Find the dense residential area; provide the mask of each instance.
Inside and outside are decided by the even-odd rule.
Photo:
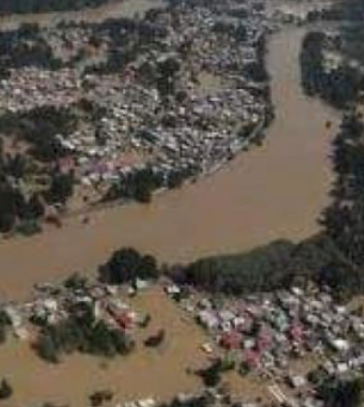
[[[0,4],[0,82],[0,407],[360,407],[364,405],[364,72],[363,44],[364,2],[289,0],[145,0],[146,10],[121,15],[115,10],[133,0],[15,1]]]
[[[178,187],[187,179],[193,179],[216,170],[248,146],[252,140],[261,138],[273,115],[265,66],[265,44],[268,27],[262,2],[253,0],[242,5],[234,0],[227,5],[217,1],[207,6],[194,2],[182,3],[172,2],[165,8],[150,10],[142,20],[119,18],[93,24],[71,23],[43,29],[35,25],[22,25],[19,29],[2,33],[0,38],[2,79],[0,89],[0,124],[2,136],[3,192],[5,202],[0,223],[0,228],[4,233],[14,228],[37,230],[35,225],[50,208],[53,214],[57,206],[67,209],[84,209],[111,200],[150,202],[153,191]],[[20,203],[27,208],[35,200],[40,210],[30,214],[31,227]],[[245,17],[244,22],[239,21],[242,13]]]

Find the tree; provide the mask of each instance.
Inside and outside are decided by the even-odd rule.
[[[5,312],[4,311],[0,311],[0,342],[1,344],[5,342],[6,341],[6,337],[7,329],[10,324],[9,318]]]
[[[100,278],[112,284],[121,284],[133,282],[138,278],[143,279],[156,279],[159,275],[158,265],[156,259],[150,255],[146,255],[142,256],[139,252],[132,248],[123,248],[113,253],[113,254],[107,263],[100,268]]]
[[[206,387],[215,387],[221,382],[222,364],[221,359],[214,361],[210,366],[205,369],[200,370],[198,373],[201,377]]]
[[[74,189],[74,184],[75,182],[73,174],[65,174],[57,173],[52,176],[51,185],[47,194],[48,201],[52,203],[60,203],[65,204],[69,198],[73,195]]]
[[[11,386],[7,380],[5,379],[3,379],[0,383],[0,400],[2,400],[9,399],[12,395],[13,394],[13,390]]]
[[[325,401],[325,405],[336,407],[357,407],[362,406],[364,385],[363,380],[358,378],[359,379],[347,380],[337,380],[335,381],[329,380],[326,382],[319,388],[318,392],[321,398]]]
[[[59,363],[58,348],[53,338],[48,331],[47,333],[42,334],[38,341],[36,345],[36,349],[39,356],[43,359],[49,362],[54,363]]]
[[[27,218],[32,219],[38,219],[44,216],[45,212],[45,208],[43,203],[39,195],[40,194],[34,193],[31,197],[26,205]]]
[[[90,398],[91,406],[95,407],[99,407],[100,406],[106,401],[111,401],[113,397],[113,393],[109,390],[100,390],[102,391],[97,391],[90,395]]]

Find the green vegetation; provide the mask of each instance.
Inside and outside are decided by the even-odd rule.
[[[277,241],[267,246],[253,250],[247,253],[232,255],[212,257],[201,259],[189,265],[180,273],[175,276],[178,280],[184,283],[197,286],[208,291],[236,294],[248,293],[254,291],[263,291],[277,288],[283,284],[283,281],[286,277],[286,270],[295,248],[295,245],[287,241]]]
[[[303,89],[308,96],[319,96],[328,103],[340,109],[344,109],[357,101],[359,97],[360,92],[364,90],[364,77],[361,71],[346,60],[340,50],[335,43],[335,39],[331,38],[322,32],[311,32],[306,35],[303,41],[300,59],[302,82]],[[332,52],[333,56],[327,56],[328,49]],[[338,62],[341,57],[342,60]]]
[[[20,14],[28,13],[32,13],[55,12],[71,10],[79,10],[85,8],[93,8],[101,6],[111,1],[109,0],[2,0],[0,4],[0,13],[5,14],[22,13]]]
[[[103,405],[104,402],[110,402],[113,398],[113,393],[109,390],[100,390],[102,391],[97,391],[90,395],[89,399],[92,407],[98,407],[102,405]]]
[[[0,400],[5,400],[11,398],[13,394],[13,389],[12,387],[6,379],[3,379],[0,383]]]
[[[287,241],[277,241],[246,253],[209,257],[198,260],[184,267],[175,267],[170,273],[177,283],[190,285],[214,293],[222,293],[230,295],[237,295],[276,290],[289,287],[293,284],[305,284],[309,281],[313,281],[320,285],[330,285],[339,299],[346,299],[356,293],[363,292],[364,288],[363,270],[352,263],[340,249],[334,240],[325,233],[322,233],[298,244]]]
[[[122,284],[135,282],[136,279],[150,280],[154,280],[159,277],[160,273],[156,259],[150,255],[142,255],[134,249],[130,248],[123,248],[113,253],[112,257],[103,265],[99,267],[100,279],[111,284]]]
[[[63,66],[62,61],[54,56],[52,49],[45,39],[41,35],[39,26],[35,24],[23,24],[18,30],[0,32],[0,77],[5,79],[10,76],[9,68],[18,69],[25,67],[34,67],[53,70],[57,70]],[[1,1],[0,8],[3,5]]]
[[[334,407],[357,407],[362,406],[364,398],[364,383],[362,378],[356,378],[349,380],[338,380],[340,379],[333,380],[330,378],[320,385],[318,389],[318,393],[323,400],[326,405]]]
[[[44,215],[46,204],[66,204],[67,200],[73,195],[75,182],[73,171],[63,172],[60,164],[62,159],[69,156],[56,135],[62,133],[65,137],[77,128],[77,116],[68,108],[58,109],[51,107],[43,107],[19,114],[9,113],[3,114],[0,118],[0,145],[0,232],[10,232],[16,228],[18,232],[28,235],[36,233],[40,230],[39,221]],[[9,152],[5,145],[12,145],[22,144],[25,148]]]
[[[105,201],[111,201],[120,199],[131,200],[146,204],[151,202],[152,198],[152,193],[163,186],[163,179],[162,175],[156,173],[150,168],[144,168],[137,171],[127,174],[116,183],[111,186],[104,198]]]
[[[364,63],[364,26],[361,24],[357,24],[353,25],[343,25],[341,32],[341,41],[342,43],[340,47],[341,51],[349,58],[362,64]]]
[[[19,113],[9,113],[3,114],[0,118],[0,134],[12,135],[30,144],[31,145],[30,154],[41,161],[48,162],[53,162],[54,160],[62,158],[66,156],[66,152],[55,135],[60,134],[65,137],[77,130],[78,122],[77,116],[72,108],[56,108],[52,106],[39,107],[27,112]]]
[[[105,322],[96,319],[90,306],[82,305],[70,311],[69,317],[65,320],[55,325],[47,326],[43,328],[35,345],[35,349],[40,357],[49,362],[55,363],[59,362],[62,355],[78,352],[107,357],[113,357],[117,355],[125,355],[131,352],[134,347],[134,343],[128,335],[120,330],[109,327]]]
[[[221,382],[223,374],[235,368],[235,364],[232,362],[218,358],[218,359],[212,362],[211,365],[204,369],[198,371],[197,374],[202,378],[203,382],[206,387],[214,387],[218,386]]]
[[[26,234],[32,229],[33,230],[37,229],[36,224],[37,220],[42,216],[44,210],[42,205],[39,201],[40,206],[35,208],[34,203],[39,199],[35,193],[29,198],[25,197],[17,186],[12,184],[10,180],[8,180],[3,174],[0,177],[0,233],[6,233],[12,231],[18,223],[20,233],[25,230]]]
[[[8,326],[9,328],[10,323],[9,319],[7,315],[4,311],[0,311],[0,344],[4,343],[6,340],[7,332]]]
[[[313,10],[309,12],[308,17],[309,21],[316,21],[320,20],[329,21],[342,21],[354,23],[361,22],[363,21],[364,9],[364,0],[351,0],[349,1],[343,0],[336,2],[334,2],[330,8],[324,8],[321,10]]]
[[[344,117],[340,130],[333,143],[333,163],[336,176],[332,191],[332,203],[324,213],[322,221],[328,234],[340,249],[344,253],[348,260],[359,267],[364,267],[364,155],[364,126],[360,116],[355,113],[350,113]]]

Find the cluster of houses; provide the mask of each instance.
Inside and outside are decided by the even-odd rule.
[[[101,320],[107,323],[110,327],[121,330],[125,332],[132,333],[133,329],[144,324],[147,316],[136,312],[128,303],[128,293],[119,288],[99,283],[90,283],[84,286],[72,287],[45,285],[38,287],[34,298],[23,303],[7,303],[2,306],[2,310],[7,316],[11,324],[15,336],[22,340],[31,340],[33,335],[36,335],[36,326],[53,326],[68,318],[79,307],[86,306],[92,310],[95,320]]]
[[[171,298],[178,299],[179,303],[207,332],[207,342],[201,344],[202,350],[212,357],[227,357],[235,363],[243,377],[253,375],[261,384],[263,390],[271,397],[252,403],[239,402],[241,406],[267,406],[267,399],[275,405],[288,405],[294,407],[322,407],[322,401],[316,397],[315,386],[310,375],[314,372],[333,379],[347,379],[361,373],[364,363],[364,318],[361,309],[342,305],[336,302],[328,289],[311,288],[306,290],[297,287],[270,293],[249,295],[239,298],[208,296],[202,293],[171,284],[167,279],[163,284],[166,292]],[[146,327],[150,317],[136,312],[128,303],[128,296],[135,294],[135,289],[142,290],[150,285],[145,281],[137,280],[134,287],[116,287],[97,282],[80,283],[76,278],[61,286],[47,285],[38,286],[33,300],[19,304],[6,303],[1,310],[6,313],[16,335],[25,341],[36,332],[35,328],[38,324],[52,326],[67,318],[79,306],[86,305],[92,308],[95,319],[104,321],[110,326],[131,334],[136,327]],[[158,405],[154,398],[120,404],[124,407],[153,407]],[[301,361],[309,365],[301,369],[297,368]],[[185,405],[190,399],[185,395]]]
[[[278,404],[298,406],[320,406],[320,400],[314,400],[314,386],[310,381],[310,373],[315,372],[324,377],[347,379],[361,373],[364,363],[364,317],[361,310],[338,304],[334,299],[329,290],[320,290],[316,288],[308,290],[294,287],[290,290],[284,290],[266,294],[248,295],[242,298],[231,299],[202,296],[198,293],[182,300],[181,306],[195,318],[211,337],[211,341],[204,344],[202,349],[213,356],[228,355],[236,361],[242,375],[252,374],[262,380],[262,384],[269,382],[268,391]],[[179,296],[180,289],[175,285],[166,290],[171,297]],[[287,395],[280,386],[282,383],[292,390],[297,397]],[[309,364],[305,368],[296,369],[300,362]]]
[[[0,107],[1,111],[7,111],[13,113],[29,111],[38,107],[47,106],[61,107],[70,105],[79,99],[81,83],[72,69],[63,69],[58,71],[44,70],[33,67],[25,67],[21,69],[12,70],[10,78],[1,80],[0,85]]]
[[[106,185],[125,179],[126,175],[147,167],[160,174],[167,180],[170,173],[194,174],[207,173],[217,169],[245,147],[254,136],[261,136],[271,107],[266,96],[266,83],[258,84],[244,73],[246,66],[260,63],[258,48],[261,39],[267,34],[268,24],[262,0],[230,0],[222,5],[216,0],[207,5],[182,3],[162,10],[152,23],[168,35],[155,38],[155,44],[139,50],[137,58],[118,72],[105,73],[87,72],[83,69],[89,64],[107,60],[112,50],[109,44],[112,40],[100,34],[97,46],[91,46],[97,27],[81,23],[75,23],[55,28],[46,28],[45,37],[57,58],[65,57],[69,66],[50,71],[37,67],[12,68],[10,77],[0,82],[0,111],[25,112],[40,106],[75,106],[80,100],[92,102],[103,114],[95,121],[81,115],[83,122],[74,134],[59,134],[55,135],[69,152],[71,163],[81,185],[95,186]],[[159,66],[170,59],[178,63],[180,69],[174,78],[174,96],[165,97],[161,95],[156,83],[152,83],[145,72],[146,66],[156,73]],[[188,53],[181,58],[181,49],[188,44]],[[211,84],[204,84],[203,74],[209,75]],[[130,152],[137,153],[138,159],[130,161]],[[79,54],[87,62],[76,63]],[[120,22],[120,32],[125,31],[124,22]]]

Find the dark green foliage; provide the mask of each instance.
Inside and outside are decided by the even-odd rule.
[[[111,257],[107,263],[100,267],[100,277],[102,280],[112,284],[121,284],[133,282],[138,278],[149,280],[158,278],[160,273],[157,263],[154,257],[150,255],[142,255],[134,249],[130,248],[124,248],[115,252]]]
[[[102,391],[97,391],[90,395],[90,399],[91,405],[93,407],[97,407],[101,406],[104,402],[110,402],[113,398],[113,394],[111,391],[107,390],[100,390]]]
[[[152,197],[152,193],[163,186],[163,182],[164,182],[162,174],[155,173],[151,168],[144,168],[124,176],[118,184],[114,184],[109,190],[104,199],[107,201],[121,199],[131,199],[144,204],[150,203]]]
[[[345,55],[358,61],[361,63],[364,63],[364,28],[363,24],[356,24],[354,25],[343,25],[341,32],[342,44],[340,48]],[[364,18],[364,10],[363,12],[363,20]],[[363,3],[363,9],[364,7],[364,1]]]
[[[24,24],[19,27],[21,28],[11,31],[6,31],[0,32],[0,66],[2,71],[2,75],[5,79],[10,75],[9,68],[13,68],[17,69],[29,66],[53,70],[61,68],[63,64],[60,60],[54,57],[52,49],[46,41],[40,34],[39,26],[36,24]],[[0,8],[1,9],[2,2],[1,1]]]
[[[204,369],[197,371],[198,374],[202,379],[206,387],[215,387],[219,385],[221,381],[223,373],[234,369],[234,364],[224,361],[221,359],[216,359],[211,365]]]
[[[362,377],[357,379],[347,380],[334,380],[330,379],[326,381],[319,387],[318,392],[319,396],[324,400],[325,404],[331,407],[358,407],[362,405],[364,385]]]
[[[10,321],[6,313],[2,310],[0,312],[0,344],[2,344],[6,341],[7,331],[8,328],[10,324]]]
[[[13,182],[11,178],[16,176],[22,178],[24,168],[19,164],[21,161],[16,160],[17,164],[16,163],[17,171],[13,165],[9,166],[11,160],[7,157],[5,157],[0,153],[0,232],[6,233],[11,231],[19,221],[21,226],[29,230],[34,228],[33,226],[37,220],[44,215],[44,206],[39,196],[36,194],[31,195],[29,199],[25,197],[22,191],[15,182]]]
[[[197,286],[210,291],[234,294],[248,293],[252,291],[261,291],[270,290],[281,286],[286,276],[286,269],[292,256],[295,245],[287,241],[277,241],[267,246],[253,250],[247,253],[227,256],[212,257],[199,260],[187,266],[181,276],[177,276],[185,283]]]
[[[31,152],[37,159],[48,162],[64,157],[66,153],[60,142],[56,137],[57,133],[67,136],[77,129],[78,121],[77,117],[70,108],[62,108],[58,109],[51,106],[42,106],[34,109],[28,112],[18,113],[9,113],[5,114],[0,117],[0,132],[4,134],[15,134],[18,138],[22,139],[31,144],[32,148]]]
[[[64,281],[64,287],[69,289],[76,290],[84,290],[87,286],[87,278],[77,273],[74,273]]]
[[[46,361],[54,363],[57,363],[59,360],[59,354],[58,347],[55,340],[52,335],[48,334],[42,334],[38,340],[38,341],[36,345],[36,349],[39,356]]]
[[[244,73],[252,80],[258,82],[265,82],[269,80],[269,74],[267,70],[266,59],[267,45],[266,36],[261,36],[256,46],[257,54],[257,58],[256,62],[251,63],[247,64],[244,68]]]
[[[308,20],[312,22],[321,20],[328,21],[341,21],[356,23],[361,23],[364,19],[364,0],[352,0],[348,1],[342,0],[332,4],[329,8],[316,9],[312,10],[308,13]]]
[[[311,281],[315,282],[320,285],[328,285],[334,289],[334,294],[341,299],[347,299],[354,294],[364,290],[364,284],[363,271],[352,263],[328,235],[322,233],[298,244],[285,241],[278,241],[242,254],[212,257],[201,259],[184,267],[176,267],[171,270],[171,276],[177,283],[191,285],[210,292],[238,295],[256,292],[269,291],[289,287],[293,284],[304,285]]]
[[[325,210],[322,221],[328,234],[332,239],[340,250],[344,253],[348,260],[361,267],[364,266],[364,126],[361,120],[355,113],[351,113],[344,118],[341,128],[333,143],[333,160],[336,177],[332,192],[332,204]]]
[[[74,191],[75,181],[74,174],[71,173],[67,174],[57,173],[51,177],[51,184],[49,189],[46,193],[46,198],[49,203],[57,203],[66,204],[67,200],[72,196]]]
[[[41,227],[39,223],[36,219],[30,219],[22,221],[18,224],[16,228],[16,232],[21,234],[24,236],[32,236],[36,234],[41,232]]]
[[[109,0],[2,0],[0,4],[0,13],[6,14],[19,13],[37,13],[50,12],[72,10],[79,10],[83,8],[98,7],[111,1]]]
[[[175,92],[175,83],[176,77],[180,69],[180,63],[177,59],[173,58],[169,58],[159,63],[158,68],[157,84],[157,88],[161,96],[164,97],[169,95],[173,95]]]
[[[117,355],[125,355],[131,352],[134,347],[134,343],[128,335],[121,331],[110,327],[104,322],[95,319],[91,306],[84,306],[70,310],[70,316],[65,320],[57,324],[43,328],[36,344],[35,348],[39,356],[48,362],[55,363],[59,362],[62,355],[78,352],[107,357],[113,357]]]
[[[44,216],[45,212],[44,204],[43,203],[39,195],[39,194],[36,193],[32,195],[27,204],[26,215],[27,219],[38,219]]]
[[[306,35],[303,41],[300,58],[302,81],[302,85],[307,95],[311,96],[318,95],[326,101],[339,109],[344,109],[357,100],[359,91],[363,89],[364,81],[362,73],[357,69],[351,66],[344,61],[339,67],[329,71],[325,70],[324,57],[324,51],[327,45],[328,37],[323,32],[311,32]]]
[[[11,386],[7,380],[5,379],[3,379],[0,383],[0,400],[2,400],[9,399],[13,394],[13,390]]]
[[[26,210],[26,202],[24,197],[19,190],[12,185],[6,180],[0,180],[0,232],[9,232],[14,226],[17,220]]]

